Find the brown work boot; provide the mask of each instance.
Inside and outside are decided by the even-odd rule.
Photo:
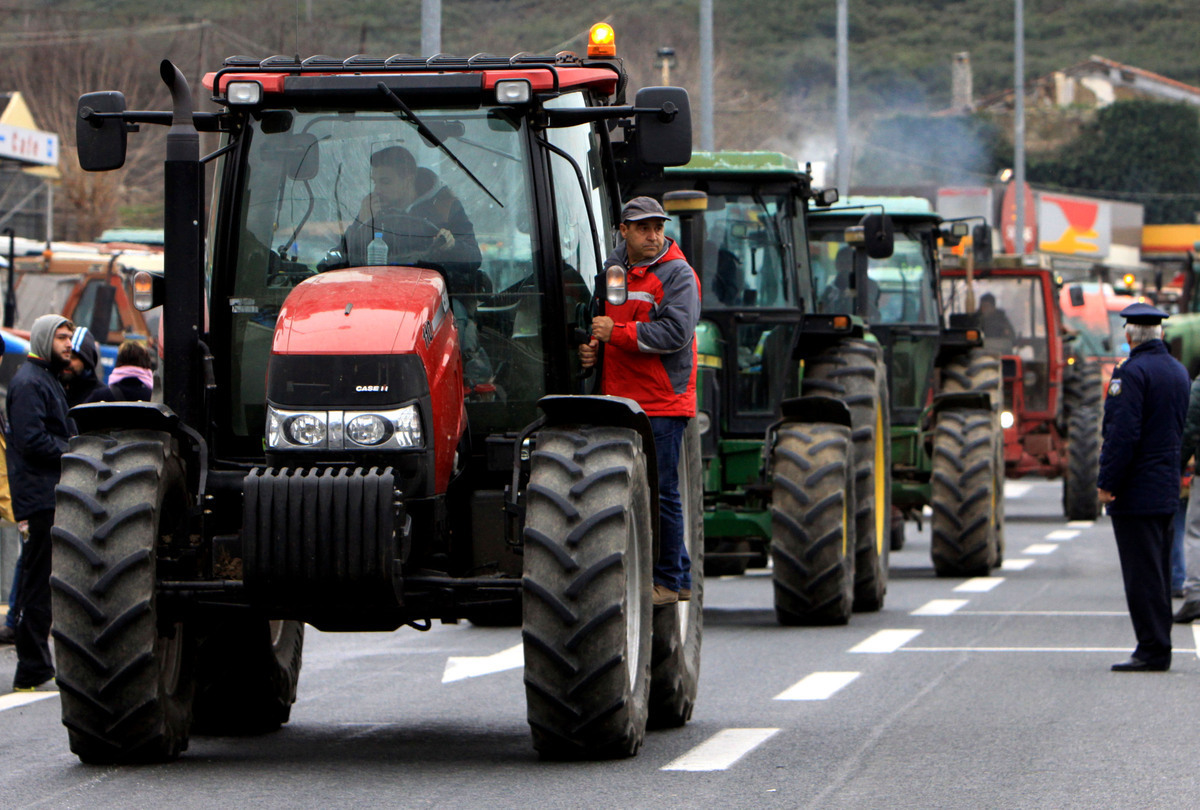
[[[690,601],[692,593],[691,588],[681,588],[678,594],[678,601],[684,602],[686,601]]]
[[[653,588],[653,605],[657,607],[676,603],[680,600],[680,596],[679,592],[671,590],[667,587],[658,583],[654,583]]]

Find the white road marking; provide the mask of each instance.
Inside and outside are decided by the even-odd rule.
[[[1021,553],[1025,554],[1040,555],[1045,555],[1053,553],[1059,546],[1053,543],[1043,543],[1041,544],[1032,544],[1026,547]]]
[[[450,657],[447,662],[441,683],[446,683],[518,668],[523,666],[523,645],[519,644],[489,656]]]
[[[967,580],[954,588],[953,590],[957,592],[975,592],[979,593],[988,592],[996,587],[1004,581],[1004,577],[975,577]]]
[[[928,602],[919,608],[911,612],[909,615],[918,616],[939,616],[950,615],[969,603],[969,600],[951,599],[936,599]]]
[[[58,691],[48,691],[46,692],[24,692],[12,693],[0,696],[0,711],[14,708],[31,703],[58,696]]]
[[[1034,486],[1029,483],[1025,483],[1009,481],[1004,481],[1004,498],[1020,498],[1030,491]]]
[[[1070,529],[1059,529],[1046,534],[1045,539],[1055,541],[1065,541],[1073,539],[1080,535],[1081,531]]]
[[[904,652],[974,652],[997,653],[1123,653],[1128,654],[1129,646],[1113,648],[1097,647],[962,647],[905,647]],[[1191,653],[1195,650],[1175,648],[1174,653]]]
[[[889,653],[893,652],[921,634],[923,630],[911,629],[891,629],[879,631],[850,649],[849,653]]]
[[[1073,521],[1068,521],[1066,525],[1068,528],[1079,529],[1091,528],[1095,525],[1095,521],[1089,520],[1075,520]]]
[[[860,672],[816,672],[807,676],[774,698],[776,700],[803,701],[812,701],[825,700],[859,677]]]
[[[1035,563],[1035,560],[1018,558],[1005,559],[1001,565],[1001,570],[1021,571],[1027,569]]]
[[[971,610],[967,611],[961,611],[959,615],[1022,616],[1073,617],[1125,617],[1129,615],[1126,611],[1067,611],[1037,610],[1019,611],[1011,610],[1007,611],[1001,610]]]
[[[1191,629],[1197,650],[1197,656],[1200,657],[1200,624],[1193,622]]]
[[[755,748],[779,732],[778,728],[733,728],[722,730],[695,748],[664,766],[661,771],[705,771],[726,770]]]

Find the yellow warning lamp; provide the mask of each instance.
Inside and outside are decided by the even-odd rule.
[[[1135,278],[1134,274],[1130,273],[1125,273],[1122,278],[1123,283],[1126,288],[1132,288],[1135,282]]]
[[[587,52],[588,58],[616,57],[615,41],[615,32],[611,25],[604,23],[597,23],[590,28]]]

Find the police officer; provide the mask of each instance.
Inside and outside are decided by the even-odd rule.
[[[1177,509],[1181,444],[1190,386],[1187,370],[1169,354],[1162,337],[1162,321],[1168,314],[1146,303],[1134,303],[1119,313],[1126,319],[1125,334],[1131,349],[1129,358],[1115,370],[1108,389],[1103,420],[1103,440],[1098,481],[1100,502],[1107,505],[1116,538],[1128,606],[1138,643],[1130,659],[1112,666],[1114,672],[1164,671],[1170,668],[1171,654],[1170,550],[1173,536],[1173,517]]]

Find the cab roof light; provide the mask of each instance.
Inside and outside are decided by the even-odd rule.
[[[263,88],[259,82],[251,81],[237,81],[228,83],[226,90],[226,97],[229,105],[253,105],[261,102],[263,94]]]
[[[495,87],[496,99],[499,104],[517,105],[529,103],[531,97],[531,84],[527,79],[497,81]]]
[[[591,27],[588,40],[587,54],[589,58],[610,58],[616,56],[615,33],[611,25],[604,23],[597,23]]]

